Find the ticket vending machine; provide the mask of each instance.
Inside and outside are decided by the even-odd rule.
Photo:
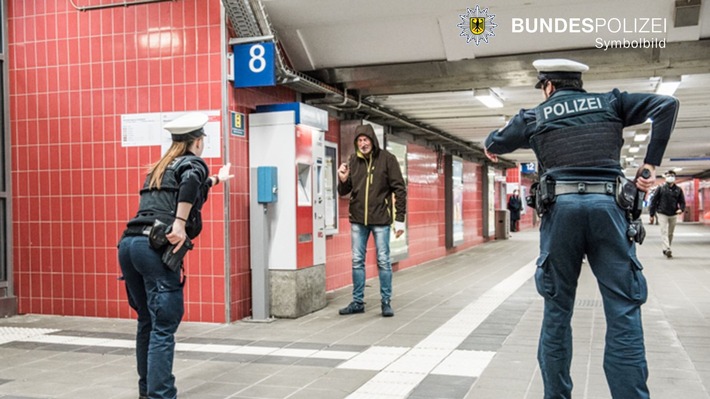
[[[328,116],[326,111],[301,103],[284,103],[257,107],[256,112],[249,115],[249,147],[250,169],[262,166],[275,166],[278,171],[278,189],[279,201],[275,204],[266,221],[270,234],[269,247],[265,249],[251,248],[251,250],[267,250],[270,286],[271,315],[275,317],[295,318],[325,307],[325,232],[324,163],[325,153],[324,133],[327,129]],[[254,297],[260,293],[251,293]]]

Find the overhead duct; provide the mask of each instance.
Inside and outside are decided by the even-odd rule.
[[[426,125],[378,104],[353,97],[347,93],[314,78],[294,70],[287,66],[279,47],[278,38],[271,25],[263,3],[259,0],[222,0],[228,17],[232,25],[233,33],[240,39],[254,38],[272,36],[275,44],[276,52],[277,81],[300,93],[311,94],[325,94],[327,98],[308,101],[314,105],[335,109],[340,112],[358,114],[364,113],[374,118],[380,119],[423,135],[427,140],[441,145],[462,155],[479,160],[486,160],[483,150],[472,143],[440,130]],[[500,166],[509,168],[516,166],[512,161],[502,159]]]

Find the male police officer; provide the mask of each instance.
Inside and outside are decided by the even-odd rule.
[[[538,81],[535,87],[543,91],[545,101],[535,108],[521,111],[504,127],[491,133],[484,142],[488,158],[496,163],[498,154],[508,153],[520,148],[533,148],[540,165],[541,180],[536,200],[542,217],[540,232],[540,254],[535,279],[538,292],[546,299],[538,352],[538,357],[545,388],[545,398],[570,398],[572,389],[570,366],[572,355],[572,332],[570,324],[582,259],[586,255],[602,294],[607,326],[604,368],[611,393],[614,399],[648,398],[647,371],[640,308],[647,298],[647,287],[632,239],[636,234],[628,218],[628,205],[614,195],[619,188],[647,191],[655,181],[655,168],[660,164],[677,116],[678,102],[674,97],[621,92],[617,88],[607,93],[588,93],[582,89],[581,74],[589,69],[586,65],[571,60],[550,59],[534,61],[533,65],[538,71]],[[641,123],[649,119],[653,120],[651,137],[643,165],[638,170],[635,185],[627,181],[625,186],[619,159],[623,142],[622,128]],[[651,172],[641,177],[644,168]]]

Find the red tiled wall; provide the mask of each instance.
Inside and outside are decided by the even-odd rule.
[[[464,243],[457,247],[458,251],[484,242],[483,233],[483,189],[482,166],[468,161],[464,161],[464,174],[463,178],[464,184],[464,198],[463,202],[464,228]]]
[[[120,271],[116,258],[116,243],[126,222],[136,211],[139,190],[148,164],[160,158],[160,147],[121,147],[121,114],[221,109],[220,2],[188,0],[79,12],[64,0],[7,0],[12,148],[14,273],[20,313],[34,313],[115,317],[134,317],[126,302],[124,286],[117,281]],[[206,228],[196,241],[197,249],[187,257],[186,319],[193,321],[224,321],[223,188],[217,187],[203,211]],[[207,159],[208,165],[215,170],[221,163],[220,159]]]
[[[326,290],[329,291],[352,284],[351,271],[351,245],[350,226],[348,218],[348,209],[349,201],[346,199],[338,199],[338,206],[339,210],[338,219],[338,234],[332,235],[326,237]],[[329,121],[329,129],[326,133],[326,140],[340,145],[340,121],[331,118]],[[342,149],[339,148],[339,163],[343,162],[342,155]],[[372,252],[371,248],[368,252]]]
[[[683,191],[685,199],[686,211],[678,220],[689,222],[694,222],[699,221],[698,209],[699,199],[699,194],[697,189],[698,179],[692,179],[684,182],[679,182],[678,185]]]
[[[698,220],[705,224],[710,224],[710,179],[701,179],[698,181],[699,193],[699,202]]]

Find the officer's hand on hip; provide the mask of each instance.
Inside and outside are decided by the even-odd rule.
[[[173,224],[170,233],[167,234],[166,237],[171,244],[176,245],[175,250],[174,248],[173,253],[175,253],[181,248],[187,238],[185,230],[185,222],[181,220],[176,219]]]

